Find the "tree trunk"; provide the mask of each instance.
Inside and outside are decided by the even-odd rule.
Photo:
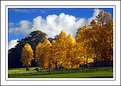
[[[48,71],[50,75],[50,63],[49,65],[49,68]]]
[[[86,58],[86,68],[88,68],[88,55]]]
[[[56,67],[55,69],[58,70],[58,62],[55,63]]]

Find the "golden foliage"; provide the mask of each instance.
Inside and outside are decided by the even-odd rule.
[[[80,47],[83,47],[83,51],[84,55],[83,53],[82,57],[83,55],[86,60],[87,58],[86,63],[88,63],[88,60],[90,57],[97,61],[110,61],[112,60],[113,52],[113,22],[110,14],[101,10],[95,20],[94,19],[91,21],[89,26],[86,26],[86,25],[81,28],[77,35],[76,41],[78,42],[76,43],[80,43]]]
[[[35,61],[36,61],[38,66],[42,67],[43,69],[47,69],[48,67],[49,56],[50,52],[49,54],[49,49],[51,45],[50,41],[49,40],[45,40],[42,44],[40,43],[36,46],[35,57]]]
[[[35,56],[35,60],[40,67],[44,69],[55,69],[60,67],[69,68],[79,68],[80,64],[85,64],[96,61],[112,61],[113,51],[113,22],[110,14],[105,12],[101,10],[95,20],[93,19],[90,23],[90,25],[84,25],[79,31],[77,35],[76,40],[69,34],[67,35],[65,32],[61,31],[61,32],[56,40],[52,42],[52,45],[49,40],[45,40],[42,44],[40,42],[36,47]],[[25,65],[30,65],[30,63],[33,59],[33,52],[30,45],[28,44],[26,44],[23,49],[22,52],[22,61],[24,64]]]
[[[26,43],[22,50],[21,57],[21,61],[23,64],[23,66],[31,66],[31,62],[34,58],[33,57],[34,53],[33,55],[33,51],[31,47],[28,43]]]

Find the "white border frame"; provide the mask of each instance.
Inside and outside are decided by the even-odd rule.
[[[49,6],[51,5],[43,6],[45,5],[41,6],[33,6],[35,5],[29,6],[24,6],[20,5],[22,6],[6,6],[6,26],[5,24],[6,28],[6,63],[8,63],[8,51],[7,53],[8,47],[8,9],[11,8],[96,8],[94,9],[99,8],[112,8],[113,10],[113,23],[114,21],[113,29],[115,28],[115,6],[80,6],[74,5],[76,6],[72,5],[74,6],[63,6],[65,5],[61,6],[63,5],[59,6],[61,5],[57,6]],[[115,47],[114,45],[113,47],[114,50],[113,55],[113,78],[52,78],[54,79],[50,78],[30,78],[32,79],[28,78],[8,78],[8,65],[6,65],[6,80],[16,80],[14,81],[19,80],[39,80],[37,81],[41,80],[39,81],[43,80],[41,81],[46,80],[44,81],[48,80],[51,81],[49,80],[53,81],[52,80],[58,81],[57,80],[63,81],[62,80],[66,81],[64,80],[68,81],[69,80],[70,81],[77,80],[75,81],[80,80],[78,81],[83,80],[97,80],[95,81],[100,80],[115,80]],[[113,44],[115,45],[115,30],[113,30],[113,40],[114,43]]]
[[[5,16],[4,13],[7,13],[8,11],[6,10],[7,12],[5,12],[5,9],[6,9],[6,5],[39,5],[35,7],[39,8],[38,6],[41,6],[42,7],[43,5],[49,5],[50,7],[52,8],[53,5],[75,5],[75,6],[78,5],[77,8],[78,8],[79,5],[84,5],[87,6],[87,5],[94,5],[94,3],[96,3],[97,1],[92,1],[90,3],[89,2],[88,3],[86,1],[76,1],[76,2],[73,2],[73,1],[52,1],[50,2],[50,1],[36,1],[37,2],[29,1],[29,4],[28,1],[2,1],[3,4],[1,6],[2,8],[1,8],[2,10],[1,10],[1,14],[4,14],[1,16],[1,18],[4,21],[3,24],[1,24],[2,28],[5,28],[5,19],[4,18],[5,18]],[[94,83],[95,81],[97,82],[104,82],[107,81],[106,83],[100,83],[101,86],[102,84],[111,84],[111,85],[113,84],[116,85],[116,83],[115,83],[117,79],[117,76],[116,77],[114,76],[113,80],[114,80],[114,78],[116,78],[116,80],[115,81],[112,81],[113,83],[111,83],[111,81],[107,81],[106,79],[102,79],[105,80],[105,81],[102,81],[99,79],[100,81],[96,81],[97,80],[97,78],[96,79],[92,79],[92,78],[88,80],[91,80],[91,82],[87,80],[87,78],[84,79],[84,78],[81,78],[82,81],[79,81],[79,82],[81,82],[81,83],[72,83],[72,82],[78,82],[78,81],[73,81],[73,80],[77,80],[77,79],[73,79],[72,78],[70,79],[71,81],[66,81],[66,83],[59,83],[61,85],[65,84],[65,85],[80,85],[80,84],[83,84],[84,85],[84,84],[87,84],[87,85],[93,84],[93,85],[96,84]],[[5,58],[1,58],[1,60],[2,62],[1,62],[1,67],[3,67],[1,73],[3,73],[3,74],[1,74],[1,78],[4,78],[1,80],[2,83],[4,82],[5,83],[8,84],[8,83],[12,85],[12,84],[18,84],[16,82],[18,82],[18,81],[6,81],[6,79],[5,79],[6,77],[5,78],[6,74],[8,75],[8,73],[7,72],[5,73],[5,66],[3,64],[6,64],[4,61],[5,61]],[[4,29],[1,29],[1,32],[3,32],[1,33],[1,37],[4,36],[3,38],[1,38],[2,42],[1,44],[3,44],[4,46],[1,46],[1,49],[2,49],[1,51],[4,50],[5,51],[5,46],[6,46],[6,50],[8,50],[7,48],[8,48],[8,43],[7,44],[5,43],[5,39],[8,41],[7,39],[9,39],[4,37],[8,37],[8,31],[7,30],[6,31]],[[117,14],[117,10],[120,12],[119,10],[120,10],[120,5],[118,1],[117,2],[115,1],[115,3],[111,1],[109,1],[107,2],[108,4],[106,4],[106,1],[105,4],[101,0],[99,4],[99,0],[97,4],[97,7],[98,5],[105,5],[102,7],[101,8],[105,8],[106,5],[109,5],[110,6],[110,5],[115,5],[116,6],[116,10],[115,11],[116,11],[116,14]],[[52,80],[51,83],[44,83],[45,81],[41,81],[42,83],[41,83],[42,85],[54,85],[55,84],[55,85],[58,84],[58,83],[55,83],[60,81],[54,81],[55,79],[53,79],[51,77]],[[34,80],[29,78],[28,80],[30,80],[29,83],[30,85],[35,85],[36,84],[37,85],[38,83],[32,83],[32,82],[38,82],[37,79],[34,79],[35,81],[31,81],[31,80]],[[27,82],[29,81],[25,82],[27,79],[24,79],[22,78],[22,81],[19,82],[24,82],[24,83],[19,83],[19,85],[29,84]],[[117,35],[119,36],[120,35],[120,28],[117,33],[117,28],[116,28],[116,34],[114,33],[114,35],[116,35],[116,37],[117,37]],[[117,63],[118,62],[120,61],[120,58],[118,60],[114,58],[114,60],[116,60],[116,65],[121,63]],[[118,41],[117,38],[116,38],[116,44],[113,45],[117,45],[117,42],[120,43],[118,42],[120,40],[120,37],[118,38]],[[4,53],[1,53],[2,55],[0,56],[5,57],[5,52]],[[115,75],[120,73],[120,71],[117,72],[116,70],[116,73],[112,75]],[[116,15],[116,22],[117,22],[117,19],[119,21],[118,19],[120,19],[120,18],[117,18],[117,15]],[[117,25],[117,23],[116,23],[116,27],[121,27],[119,26],[121,24]],[[8,28],[8,25],[6,24],[6,28]],[[120,52],[118,53],[118,56],[120,56]],[[57,77],[56,80],[60,80],[60,78],[59,79]],[[115,70],[114,70],[115,68],[113,67],[113,69],[115,73]],[[50,80],[50,78],[46,79],[46,80]],[[116,51],[117,51],[117,46],[116,46]],[[84,83],[85,81],[89,83]],[[114,17],[115,17],[115,13],[114,13]],[[60,8],[59,6],[56,7],[56,8],[58,7]],[[121,78],[118,76],[119,79]],[[34,8],[30,6],[31,8]],[[87,8],[90,8],[89,6]],[[118,44],[118,46],[121,46]],[[116,57],[117,57],[117,54],[116,54]],[[116,69],[117,69],[117,66],[116,66]],[[46,81],[46,82],[49,82],[49,81]],[[61,82],[64,82],[64,81],[61,81]],[[118,84],[119,84],[119,81],[118,81]],[[12,82],[15,82],[15,83],[12,83]],[[107,82],[110,82],[110,83],[107,83]],[[39,4],[38,2],[40,2]],[[111,3],[109,4],[109,2]],[[52,5],[51,7],[50,5]],[[93,9],[94,7],[92,7]],[[118,17],[120,17],[119,15]],[[8,18],[6,18],[7,20]],[[7,23],[8,21],[6,21]],[[5,34],[5,32],[7,33]],[[119,52],[120,50],[118,50]],[[2,61],[3,59],[4,61]],[[20,80],[19,78],[18,80]],[[115,20],[115,19],[112,19]],[[108,80],[109,80],[109,77]],[[11,79],[14,80],[14,79]],[[58,4],[58,3],[60,3]],[[48,7],[46,6],[48,8]],[[114,24],[115,25],[115,23]],[[8,53],[8,51],[7,52]],[[7,79],[8,80],[8,78]],[[40,78],[39,79],[40,80]],[[64,79],[64,80],[66,80]],[[26,80],[24,81],[24,80]],[[44,7],[45,8],[45,7]],[[65,7],[64,7],[65,8]],[[83,8],[84,8],[84,7]],[[85,7],[86,8],[86,7]],[[99,7],[98,7],[99,8]],[[118,9],[117,9],[118,8]],[[114,12],[114,11],[113,11]],[[115,22],[115,21],[114,21]],[[114,26],[115,27],[115,26]],[[114,30],[115,31],[115,30]],[[7,34],[7,35],[6,34]],[[5,36],[6,35],[6,36]],[[115,38],[115,37],[114,37]],[[5,38],[5,39],[4,38]],[[115,54],[115,53],[114,53]],[[7,55],[6,55],[7,56]],[[5,74],[4,73],[5,73]],[[5,75],[5,76],[4,75]],[[41,78],[42,79],[42,78]],[[17,80],[17,79],[16,79]],[[112,80],[112,79],[111,79]],[[2,81],[3,81],[3,82]],[[53,83],[54,82],[54,83]],[[69,82],[69,83],[68,83]],[[40,84],[40,83],[39,83]],[[96,83],[97,84],[97,83]],[[115,84],[114,83],[115,83]]]

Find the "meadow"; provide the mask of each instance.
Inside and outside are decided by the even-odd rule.
[[[48,71],[42,70],[41,70],[38,72],[34,70],[35,68],[36,67],[32,67],[31,66],[30,71],[26,71],[26,70],[25,68],[21,68],[13,69],[8,70],[8,78],[113,78],[113,68],[111,67],[106,67],[90,68],[82,68],[70,69],[54,70],[50,71],[50,75]]]

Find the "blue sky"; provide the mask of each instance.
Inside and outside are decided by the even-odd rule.
[[[9,8],[8,11],[8,22],[9,26],[8,31],[9,31],[8,36],[8,41],[10,45],[10,42],[16,42],[19,39],[21,39],[27,36],[28,36],[29,33],[35,30],[40,30],[46,33],[47,33],[48,37],[53,37],[55,35],[59,34],[61,30],[62,30],[68,33],[73,35],[74,36],[78,28],[82,27],[84,24],[88,24],[90,19],[96,18],[94,17],[98,14],[99,10],[104,10],[105,12],[109,12],[112,16],[113,18],[113,9],[111,8]],[[14,43],[14,44],[15,45],[17,43]],[[10,47],[12,45],[11,43]]]
[[[88,18],[92,16],[95,8],[9,8],[8,13],[8,19],[9,17],[8,21],[11,22],[17,23],[18,22],[22,20],[27,20],[32,21],[33,19],[34,18],[38,16],[43,16],[41,17],[46,18],[46,16],[53,14],[55,14],[59,15],[61,13],[69,14],[74,16],[78,18],[78,17],[80,18],[84,18],[82,17],[87,18]],[[109,8],[96,8],[98,9],[102,10],[101,9],[107,12],[110,12],[113,16],[113,9]],[[24,11],[19,11],[19,10],[23,10]]]

